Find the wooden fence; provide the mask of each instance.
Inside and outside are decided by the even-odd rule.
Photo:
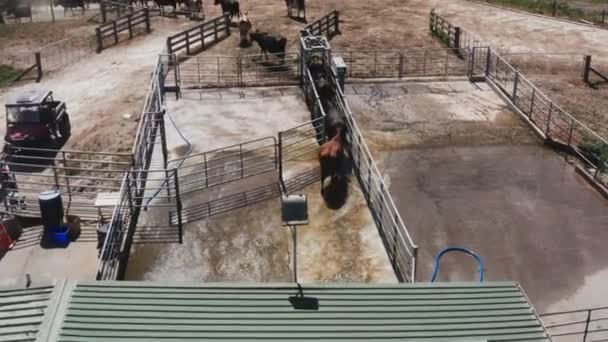
[[[195,26],[172,36],[168,37],[166,44],[168,54],[178,54],[184,51],[187,56],[204,50],[209,46],[227,37],[231,34],[230,27],[230,20],[228,15],[224,14],[211,20]]]
[[[592,56],[587,55],[584,59],[583,81],[588,84],[592,85],[595,83],[591,81],[591,76],[593,75],[598,77],[603,80],[599,82],[608,82],[608,75],[604,74],[597,69],[593,67],[592,66]]]
[[[96,33],[97,47],[96,51],[99,53],[104,49],[104,40],[109,37],[113,37],[113,45],[119,44],[119,35],[123,32],[128,32],[129,39],[133,38],[134,34],[134,28],[140,25],[145,26],[146,33],[150,33],[150,16],[148,8],[143,8],[112,21],[101,25],[95,29]]]
[[[333,11],[328,14],[313,22],[305,27],[301,32],[301,36],[325,36],[329,40],[336,35],[341,34],[339,27],[340,16],[338,11]]]

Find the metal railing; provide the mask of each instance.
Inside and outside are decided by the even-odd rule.
[[[346,120],[348,129],[347,139],[354,170],[375,223],[384,243],[388,255],[396,275],[400,282],[415,282],[416,274],[418,247],[414,243],[397,209],[373,157],[358,126],[342,90],[338,85],[337,80],[333,80],[336,93],[338,107]]]
[[[542,320],[545,327],[555,342],[568,341],[574,342],[577,341],[585,342],[590,341],[599,342],[608,340],[608,307],[601,307],[599,308],[586,309],[540,314],[539,316]]]
[[[333,51],[333,54],[342,57],[348,66],[348,78],[392,78],[415,77],[433,77],[466,76],[468,71],[467,58],[470,52],[469,48],[448,48],[446,49],[419,49],[389,50],[385,51],[377,50],[361,51],[339,50]]]
[[[15,182],[18,187],[18,193],[26,199],[27,206],[13,206],[8,204],[6,196],[4,206],[7,213],[23,216],[34,217],[40,217],[38,202],[39,193],[50,190],[60,190],[63,195],[63,204],[67,213],[80,216],[85,221],[96,221],[98,217],[98,211],[94,206],[95,198],[99,192],[119,192],[123,174],[133,166],[132,154],[126,153],[113,153],[27,148],[20,148],[8,146],[7,151],[2,157],[2,163],[8,166],[10,171],[3,171],[3,189],[10,189],[8,182]],[[105,213],[112,210],[108,208]]]
[[[169,57],[161,55],[152,76],[139,125],[132,150],[133,160],[133,168],[125,173],[120,190],[120,199],[118,205],[114,208],[107,232],[106,239],[102,248],[98,262],[97,280],[123,280],[141,208],[149,206],[151,201],[158,198],[158,193],[150,195],[145,195],[146,187],[150,173],[155,174],[154,172],[149,172],[154,147],[158,144],[162,144],[163,161],[166,166],[166,141],[164,137],[164,81],[167,76],[169,65]],[[166,190],[171,198],[171,190],[173,190],[173,198],[179,196],[178,182],[176,182],[177,172],[168,172],[171,170],[164,170],[159,179],[153,179],[160,183],[159,192]],[[170,202],[181,214],[181,202],[178,197]],[[171,179],[175,180],[173,185],[169,184]]]
[[[94,35],[83,37],[75,37],[63,39],[46,45],[42,47],[38,51],[41,56],[42,69],[46,72],[56,70],[78,61],[94,52],[96,48],[96,39]]]
[[[278,156],[277,141],[275,137],[267,137],[206,152],[193,154],[182,158],[174,159],[168,162],[169,166],[179,167],[179,182],[182,196],[213,187],[274,171],[278,169]]]
[[[608,141],[579,121],[553,101],[538,88],[517,69],[496,52],[492,50],[488,50],[486,77],[488,81],[497,86],[509,99],[529,120],[541,135],[552,142],[566,147],[572,152],[579,157],[583,164],[584,170],[588,172],[593,180],[608,187],[608,152]]]
[[[227,87],[285,85],[292,85],[299,84],[300,75],[300,56],[296,53],[260,55],[226,56],[189,56],[177,65],[180,89],[193,89]]]

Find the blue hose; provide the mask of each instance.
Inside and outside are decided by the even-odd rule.
[[[431,282],[435,282],[439,269],[440,260],[443,255],[450,252],[455,251],[461,252],[470,255],[476,259],[479,266],[480,282],[484,282],[484,264],[482,258],[472,251],[468,249],[460,247],[448,247],[439,252],[436,258],[435,263],[434,271],[432,277]]]

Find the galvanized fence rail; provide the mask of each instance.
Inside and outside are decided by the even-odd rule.
[[[308,25],[300,31],[302,36],[325,36],[329,40],[335,36],[341,34],[339,26],[340,22],[340,15],[339,11],[333,11],[328,14],[322,17]]]
[[[190,28],[171,36],[167,37],[166,46],[167,53],[179,55],[183,53],[190,55],[201,51],[227,37],[231,34],[229,15],[225,14]]]
[[[128,32],[128,39],[132,39],[138,26],[144,27],[146,33],[151,33],[150,22],[150,17],[148,8],[143,8],[101,25],[95,29],[95,34],[97,45],[96,52],[100,53],[103,49],[108,47],[108,43],[104,45],[104,41],[108,41],[107,37],[113,39],[109,40],[116,46],[119,42],[119,38],[123,32]]]
[[[600,83],[608,83],[608,73],[599,71],[599,68],[592,66],[592,56],[586,55],[584,56],[583,69],[583,81],[588,84],[593,85],[599,82],[593,80],[598,78],[601,80]]]
[[[525,76],[523,72],[514,66],[504,57],[492,48],[467,47],[472,49],[473,69],[478,69],[480,59],[485,60],[483,71],[486,81],[493,85],[519,110],[521,114],[525,115],[536,131],[550,143],[567,149],[578,157],[582,164],[581,170],[594,182],[608,188],[608,141],[567,112],[545,94]],[[433,34],[442,37],[454,26],[437,15],[436,10],[431,10],[431,23],[440,21],[444,24],[434,26]],[[480,56],[479,51],[485,52],[485,57]],[[453,44],[448,39],[446,43]],[[460,44],[457,48],[464,48]],[[577,67],[573,69],[582,70]]]
[[[15,182],[18,187],[18,195],[26,199],[26,205],[13,205],[4,195],[4,208],[6,213],[28,217],[40,217],[40,209],[38,205],[38,196],[41,192],[51,190],[60,190],[63,195],[63,202],[66,213],[79,216],[83,221],[96,221],[98,217],[98,210],[93,206],[97,195],[101,192],[115,192],[120,190],[122,177],[125,172],[132,167],[133,162],[131,153],[112,153],[30,148],[21,148],[8,146],[2,157],[2,164],[9,166],[9,171],[3,170],[3,189],[11,188],[9,182]],[[112,208],[105,208],[105,214],[109,216]]]
[[[275,137],[266,137],[210,151],[193,154],[182,158],[174,159],[168,162],[168,167],[179,167],[178,177],[182,196],[217,186],[274,171],[278,169],[278,156],[277,141]]]
[[[496,52],[490,50],[488,60],[487,80],[495,84],[530,121],[543,136],[552,142],[567,147],[583,161],[585,170],[590,173],[593,180],[600,183],[604,186],[608,186],[608,157],[604,151],[608,151],[608,141],[579,121],[553,101],[538,88],[517,69]]]
[[[160,202],[164,199],[168,202],[167,206],[173,206],[181,213],[181,202],[178,197],[179,191],[175,181],[172,186],[169,181],[176,178],[177,173],[166,169],[162,175],[153,179],[160,184],[152,194],[146,194],[148,178],[150,173],[159,174],[154,172],[149,172],[153,152],[156,145],[161,145],[164,165],[166,165],[166,142],[164,138],[164,81],[169,70],[169,61],[168,56],[160,56],[151,80],[132,152],[133,158],[133,167],[124,174],[119,196],[120,200],[118,205],[114,209],[107,231],[107,235],[98,260],[97,280],[119,280],[124,278],[129,255],[141,209],[156,204],[151,202],[155,200]],[[159,197],[159,192],[167,191],[169,199]]]
[[[538,315],[542,320],[545,327],[555,342],[569,341],[571,342],[604,341],[608,340],[608,307],[599,307],[597,308],[546,313]]]
[[[336,91],[336,102],[346,121],[348,129],[347,139],[354,170],[377,228],[381,236],[393,268],[400,282],[415,282],[416,274],[418,247],[414,243],[397,209],[381,174],[351,111],[345,96],[336,79],[334,79],[334,87]]]
[[[300,56],[295,52],[282,55],[275,54],[263,55],[221,56],[188,56],[181,62],[175,66],[179,90],[212,88],[258,86],[292,85],[299,84],[300,75]]]
[[[381,51],[381,50],[358,51],[352,50],[340,50],[332,51],[333,55],[342,57],[348,66],[348,78],[393,78],[416,77],[435,77],[466,76],[469,69],[467,62],[470,52],[469,48],[448,48],[446,49],[414,49]]]

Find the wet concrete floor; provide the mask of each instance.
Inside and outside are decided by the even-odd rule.
[[[415,243],[420,244],[417,281],[430,281],[436,254],[445,247],[460,246],[472,249],[485,259],[486,280],[518,280],[539,311],[568,309],[606,304],[605,298],[606,270],[608,266],[608,230],[608,202],[589,186],[559,154],[543,146],[522,121],[517,118],[485,84],[474,85],[467,82],[360,85],[347,86],[348,99],[380,165],[380,170],[388,175],[391,193]],[[477,264],[465,255],[447,255],[441,265],[439,281],[478,280]]]

